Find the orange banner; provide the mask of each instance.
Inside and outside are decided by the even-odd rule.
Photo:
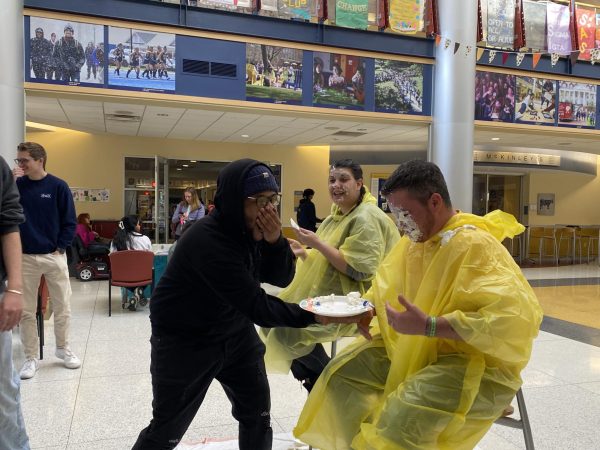
[[[594,9],[588,9],[577,7],[576,11],[577,29],[579,44],[579,51],[580,49],[579,59],[588,61],[591,60],[591,54],[590,49],[595,48],[596,20],[596,13]]]

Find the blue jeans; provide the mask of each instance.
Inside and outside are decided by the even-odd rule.
[[[14,368],[12,358],[12,332],[0,332],[0,449],[5,450],[30,450],[29,440],[26,432],[20,404],[19,384],[20,382],[19,376]]]

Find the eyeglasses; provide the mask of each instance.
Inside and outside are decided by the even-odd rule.
[[[19,165],[28,163],[31,161],[33,161],[33,159],[29,158],[17,158],[15,159],[14,160],[15,164]]]
[[[270,203],[274,206],[278,206],[280,203],[281,199],[281,195],[279,194],[275,194],[271,196],[261,196],[255,197],[249,196],[246,198],[250,199],[255,200],[258,207],[260,208],[264,208],[269,203]]]

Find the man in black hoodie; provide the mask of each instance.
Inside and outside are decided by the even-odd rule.
[[[270,450],[272,445],[272,430],[270,424],[270,392],[264,364],[264,346],[257,334],[254,324],[266,327],[284,326],[301,328],[317,322],[328,323],[335,321],[357,322],[362,316],[347,318],[327,318],[304,311],[298,305],[287,303],[266,294],[259,282],[266,282],[283,287],[290,283],[294,275],[295,258],[287,242],[281,235],[281,224],[276,209],[280,201],[279,188],[269,168],[256,160],[244,159],[230,163],[219,173],[214,211],[195,223],[182,237],[153,295],[150,306],[152,330],[151,345],[151,368],[153,391],[153,418],[149,426],[142,430],[133,450],[170,450],[178,444],[198,410],[213,379],[219,380],[232,405],[233,416],[239,423],[239,450]]]

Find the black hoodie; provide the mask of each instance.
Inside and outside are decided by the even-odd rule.
[[[282,237],[272,245],[265,241],[255,242],[245,226],[243,209],[244,201],[243,190],[246,173],[260,162],[249,159],[242,159],[229,164],[219,174],[215,199],[215,208],[211,214],[198,221],[183,234],[171,259],[152,296],[150,307],[153,332],[159,334],[163,332],[196,338],[201,338],[207,342],[221,341],[245,328],[253,328],[253,323],[266,327],[286,326],[300,328],[315,323],[314,315],[301,309],[298,305],[287,303],[267,294],[260,286],[260,282],[266,282],[282,287],[288,285],[294,277],[295,259],[286,240]]]

